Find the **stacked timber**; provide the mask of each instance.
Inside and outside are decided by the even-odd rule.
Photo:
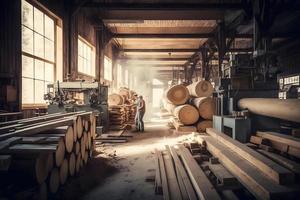
[[[292,136],[290,135],[281,134],[276,132],[267,132],[257,131],[256,136],[251,136],[250,141],[252,143],[258,145],[263,148],[266,149],[272,149],[277,151],[281,153],[282,154],[286,154],[288,155],[299,159],[300,157],[300,139]]]
[[[164,199],[171,199],[169,200],[178,199],[178,200],[185,199],[195,200],[198,199],[207,199],[205,200],[213,199],[217,200],[222,199],[216,188],[214,187],[212,183],[198,164],[189,150],[182,145],[175,146],[166,146],[166,150],[162,151],[155,150],[156,158],[155,191],[156,194],[163,194]]]
[[[109,106],[109,118],[110,130],[120,130],[124,128],[126,121],[125,106],[121,105],[123,106]]]
[[[113,106],[118,105],[122,105],[124,104],[124,100],[123,96],[119,94],[113,93],[114,94],[110,94],[108,97],[108,105]]]
[[[215,105],[211,96],[213,91],[213,88],[210,82],[203,80],[191,84],[187,86],[181,85],[177,85],[173,86],[166,91],[165,100],[163,101],[164,107],[169,113],[173,115],[175,119],[171,119],[172,122],[177,131],[184,130],[191,130],[195,129],[200,132],[205,132],[205,128],[212,128],[212,119],[215,112]]]
[[[51,114],[43,116],[14,121],[15,127],[13,130],[10,122],[1,123],[0,126],[2,130],[8,127],[7,132],[0,134],[0,155],[1,171],[5,171],[6,176],[11,177],[11,181],[18,182],[18,175],[22,177],[26,176],[26,180],[33,185],[39,185],[42,199],[51,194],[55,194],[61,185],[65,184],[68,178],[75,175],[87,162],[91,157],[94,146],[96,124],[95,115],[91,112],[77,112],[75,113],[67,113]]]
[[[225,134],[209,127],[207,130],[206,128],[207,135],[199,135],[195,137],[201,146],[205,147],[205,150],[209,152],[213,157],[213,162],[218,162],[223,166],[214,167],[209,167],[212,171],[216,171],[220,170],[220,167],[225,169],[232,175],[257,199],[297,199],[297,195],[299,192],[299,185],[297,185],[296,176],[299,172],[300,167],[299,163],[294,162],[286,158],[284,159],[278,154],[276,154],[259,149],[250,147],[233,139]],[[252,141],[258,142],[259,138],[253,138]]]
[[[134,124],[134,121],[136,113],[136,107],[135,103],[137,99],[137,95],[135,92],[124,87],[120,87],[118,93],[114,93],[110,94],[108,98],[109,110],[110,126],[110,130],[120,130],[124,129],[127,125],[128,124]]]

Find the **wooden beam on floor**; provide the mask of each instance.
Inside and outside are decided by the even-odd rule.
[[[255,166],[259,168],[266,176],[268,176],[276,182],[276,183],[281,184],[287,184],[294,183],[295,179],[295,177],[293,173],[280,165],[262,155],[244,144],[239,142],[240,141],[235,140],[221,132],[218,131],[212,128],[205,129],[208,134],[228,147],[236,152],[241,156],[242,156],[251,163]]]
[[[192,183],[196,192],[198,196],[201,200],[208,200],[212,199],[216,200],[220,199],[221,200],[221,198],[216,190],[205,174],[202,170],[189,151],[183,145],[179,145],[179,153]]]
[[[271,159],[285,167],[293,172],[299,176],[300,174],[300,164],[296,162],[282,156],[278,154],[270,152],[260,149],[256,150],[261,153]]]
[[[214,138],[210,136],[198,136],[197,141],[202,144],[206,144],[207,149],[213,156],[218,157],[220,163],[236,177],[257,199],[291,199],[295,198],[295,192],[290,186],[286,186],[280,185],[275,182],[263,173],[256,167],[247,160],[243,156],[238,154],[237,152]]]
[[[274,132],[265,132],[257,131],[256,135],[266,139],[274,141],[285,144],[292,147],[296,148],[300,148],[300,139],[292,136],[278,133]]]
[[[162,187],[163,195],[164,200],[170,200],[170,196],[169,191],[167,178],[166,173],[165,165],[164,160],[162,154],[163,153],[159,151],[158,153],[159,161],[161,176]]]
[[[184,189],[185,189],[189,198],[189,200],[196,200],[197,198],[194,190],[190,180],[182,164],[175,148],[170,146],[169,149],[170,152],[173,158],[177,174],[178,175],[179,175],[182,180],[184,185]]]
[[[173,200],[182,200],[182,197],[179,185],[177,179],[174,167],[172,157],[169,151],[168,150],[164,152],[163,157],[165,165],[167,179],[169,190],[170,199]]]

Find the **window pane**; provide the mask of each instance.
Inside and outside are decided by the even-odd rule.
[[[78,56],[78,70],[79,72],[83,72],[83,58],[80,56]]]
[[[45,37],[46,37],[51,40],[54,41],[54,20],[52,19],[46,15],[44,15],[45,19]]]
[[[22,56],[22,77],[24,77],[33,78],[34,76],[33,60],[32,58],[26,56]]]
[[[50,82],[54,82],[54,65],[49,63],[45,63],[45,80]]]
[[[29,3],[24,0],[22,0],[22,24],[23,24],[32,29],[33,29],[33,6],[29,4]]]
[[[79,39],[78,42],[78,55],[83,57],[83,44]]]
[[[34,103],[45,103],[44,98],[44,92],[45,94],[44,90],[45,86],[43,85],[45,84],[44,81],[35,80],[35,99]]]
[[[54,61],[54,42],[51,41],[47,39],[45,39],[45,59],[49,60],[50,61]]]
[[[22,51],[32,54],[33,52],[33,31],[23,26],[22,27]]]
[[[43,35],[44,35],[44,15],[41,11],[36,8],[34,8],[34,30],[39,33]]]
[[[34,90],[33,79],[22,78],[22,102],[23,104],[34,103],[34,92],[33,92]]]
[[[45,80],[44,79],[44,62],[39,60],[35,59],[35,79]]]
[[[40,35],[36,33],[34,33],[34,55],[35,55],[39,57],[44,58],[44,38]]]

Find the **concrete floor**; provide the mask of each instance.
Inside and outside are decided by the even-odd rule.
[[[175,144],[185,136],[175,135],[172,130],[169,129],[163,120],[153,121],[145,124],[145,132],[140,134],[138,132],[129,142],[112,146],[111,145],[104,147],[105,154],[116,154],[116,162],[112,162],[114,166],[120,170],[108,177],[99,185],[85,194],[82,199],[89,200],[99,199],[106,200],[129,200],[133,199],[154,200],[164,199],[162,195],[155,195],[154,190],[154,182],[148,182],[145,180],[147,176],[155,174],[154,148],[163,149],[166,144]]]

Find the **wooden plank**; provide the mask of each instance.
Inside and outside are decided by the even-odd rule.
[[[227,186],[233,185],[237,185],[238,183],[237,179],[222,165],[220,164],[209,164],[208,167],[221,183],[222,185]]]
[[[164,200],[170,200],[169,190],[168,185],[166,173],[164,161],[162,154],[163,153],[159,151],[158,155],[159,157],[159,161],[161,176],[162,185],[163,195]]]
[[[258,149],[257,151],[268,157],[278,163],[282,165],[295,173],[295,174],[300,175],[300,164],[275,153],[269,152],[264,150]]]
[[[263,138],[269,139],[270,140],[279,142],[295,148],[299,148],[300,146],[300,139],[289,135],[286,135],[274,132],[265,132],[257,131],[257,135]]]
[[[35,144],[18,144],[11,146],[7,151],[7,152],[16,153],[33,153],[50,152],[55,152],[57,147],[57,145],[53,145]]]
[[[218,141],[210,136],[198,136],[197,139],[200,143],[205,143],[209,152],[214,156],[218,158],[221,164],[236,177],[239,181],[241,183],[258,199],[264,200],[269,199],[294,199],[295,195],[294,190],[289,187],[277,184],[271,179],[263,173],[256,167],[249,162],[244,156],[240,155],[234,150],[222,143]]]
[[[264,174],[268,176],[276,182],[276,183],[281,184],[287,184],[294,183],[295,177],[293,173],[280,165],[262,155],[244,144],[241,143],[236,140],[235,140],[228,136],[223,133],[211,128],[207,128],[207,133],[233,150],[241,156],[242,156],[251,163],[255,166],[259,168]]]
[[[293,147],[289,147],[288,150],[288,154],[294,156],[298,158],[300,158],[300,148]]]
[[[192,183],[196,192],[198,197],[202,200],[206,200],[215,199],[213,200],[221,199],[219,195],[214,187],[200,167],[192,156],[190,152],[182,145],[179,145],[179,150],[181,158]]]
[[[162,185],[161,176],[159,158],[159,153],[157,149],[155,149],[155,156],[156,154],[155,158],[156,166],[155,181],[155,193],[158,194],[162,194]]]
[[[23,129],[15,131],[16,132],[8,133],[0,135],[0,141],[10,137],[19,136],[23,136],[32,135],[45,131],[53,129],[57,127],[66,126],[72,125],[74,120],[73,118],[65,118],[67,119],[62,119],[58,121],[57,120],[53,121],[49,121],[46,123],[39,125]]]
[[[174,168],[171,153],[170,155],[169,151],[165,151],[165,154],[163,154],[164,164],[165,162],[166,175],[168,184],[170,199],[173,200],[182,200],[182,198],[176,175],[175,170]]]
[[[108,140],[104,139],[106,140],[100,139],[96,139],[97,142],[106,143],[125,143],[128,141],[126,140],[110,140],[106,139]]]
[[[250,142],[254,144],[260,145],[261,144],[268,144],[268,143],[267,139],[257,136],[251,136],[250,138]]]
[[[2,150],[8,147],[13,144],[20,142],[22,139],[21,137],[12,137],[10,138],[9,138],[3,141],[0,141],[0,150]]]
[[[177,173],[177,177],[179,175],[182,180],[185,187],[185,189],[190,200],[196,200],[197,198],[194,190],[190,180],[187,174],[187,173],[184,168],[182,163],[181,162],[177,153],[177,152],[174,147],[169,147],[169,149],[174,161],[175,167]]]

